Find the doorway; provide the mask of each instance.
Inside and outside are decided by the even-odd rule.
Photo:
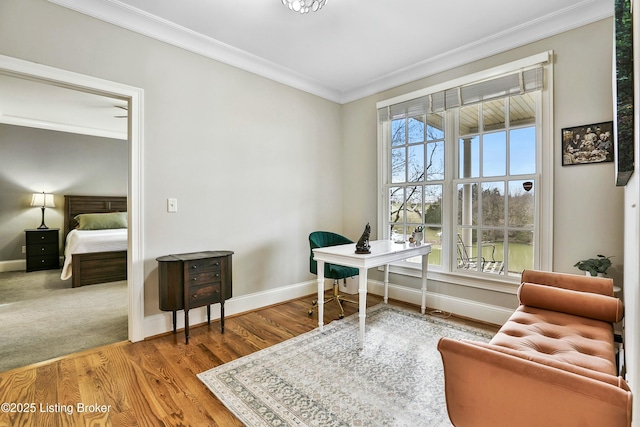
[[[143,290],[144,286],[143,251],[143,228],[142,224],[143,210],[142,190],[143,186],[143,90],[138,88],[22,60],[6,56],[0,55],[0,73],[84,92],[120,99],[126,101],[128,112],[128,189],[128,199],[127,204],[129,232],[127,256],[128,276],[128,339],[133,342],[144,340],[144,311]]]

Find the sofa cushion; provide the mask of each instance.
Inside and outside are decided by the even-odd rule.
[[[593,293],[552,287],[544,285],[528,283],[522,283],[519,288],[518,293],[518,297],[521,305],[529,306],[561,312],[603,321],[613,323],[621,321],[624,314],[623,303],[617,298]]]
[[[524,270],[521,277],[522,282],[526,282],[540,284],[556,288],[560,288],[611,296],[613,296],[613,279],[604,277],[596,277],[563,273],[552,272],[531,270]]]
[[[606,322],[565,313],[557,312],[534,307],[520,306],[489,343],[526,353],[535,358],[554,360],[616,376],[615,350],[613,346],[614,339],[612,325]]]

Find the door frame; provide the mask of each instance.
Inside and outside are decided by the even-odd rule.
[[[0,55],[0,73],[30,79],[71,89],[122,99],[128,102],[128,145],[129,149],[128,180],[128,195],[127,200],[129,232],[127,257],[128,283],[128,339],[133,342],[145,339],[144,326],[144,299],[143,212],[144,203],[142,195],[143,183],[143,150],[144,140],[143,115],[144,93],[143,89],[56,68],[7,56]]]

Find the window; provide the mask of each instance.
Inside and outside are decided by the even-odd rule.
[[[530,64],[509,69],[509,65],[502,67],[503,73],[496,76],[496,69],[486,73],[493,77],[483,79],[476,75],[460,80],[378,104],[380,165],[379,182],[383,189],[379,202],[380,216],[379,238],[407,241],[415,231],[423,231],[424,241],[432,245],[432,252],[429,257],[430,271],[507,280],[518,277],[523,269],[539,268],[549,260],[539,255],[550,249],[549,238],[541,238],[541,231],[550,226],[550,214],[544,214],[544,209],[551,208],[551,194],[540,195],[540,183],[551,180],[550,167],[543,167],[542,134],[551,127],[542,121],[551,115],[543,113],[547,102],[541,93],[550,94],[543,86],[547,54],[526,59]],[[421,261],[417,258],[408,260],[404,265],[418,267]],[[545,160],[553,155],[547,152]]]
[[[537,177],[536,163],[537,95],[528,93],[475,104],[457,109],[458,117],[457,176],[455,180],[457,213],[455,225],[457,252],[455,269],[494,274],[518,275],[525,269],[532,269],[534,265],[535,190]]]
[[[445,173],[445,136],[444,125],[445,121],[444,112],[396,119],[391,121],[390,173],[391,183],[388,189],[389,216],[388,223],[391,239],[402,240],[418,228],[423,229],[424,240],[432,244],[432,253],[430,257],[430,264],[441,265],[441,249],[439,242],[442,231],[442,202]],[[419,262],[421,258],[409,262]]]

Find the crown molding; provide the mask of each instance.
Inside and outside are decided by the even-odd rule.
[[[292,70],[209,37],[201,34],[115,0],[47,0],[50,2],[149,37],[244,70],[335,102],[340,102],[340,91],[325,86],[320,83]]]
[[[563,9],[556,12],[507,30],[428,59],[368,82],[357,88],[342,93],[341,102],[346,103],[423,78],[461,66],[531,43],[613,16],[613,0],[586,0],[572,7]]]
[[[575,5],[534,20],[522,25],[477,41],[370,81],[352,89],[342,90],[329,87],[292,70],[267,60],[122,3],[117,0],[47,0],[50,2],[201,55],[338,103],[343,104],[426,77],[585,25],[613,16],[613,0],[585,0]]]

